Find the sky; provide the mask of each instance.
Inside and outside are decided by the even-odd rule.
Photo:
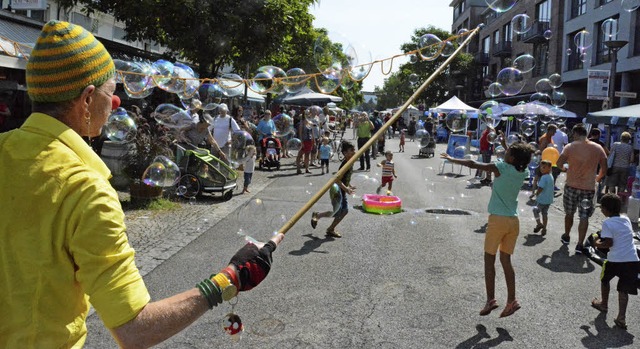
[[[310,11],[315,18],[313,25],[317,28],[326,28],[330,33],[338,33],[348,40],[351,44],[357,47],[366,47],[374,60],[388,58],[401,53],[400,46],[404,43],[409,42],[415,29],[432,25],[438,28],[450,31],[453,19],[453,10],[449,5],[451,0],[370,0],[366,1],[344,0],[320,0],[318,4],[311,6]],[[375,86],[382,87],[387,76],[381,73],[380,64],[376,64],[367,78],[363,81],[363,91],[373,91]],[[393,72],[398,69],[399,64],[394,59]],[[384,69],[388,70],[386,63]]]

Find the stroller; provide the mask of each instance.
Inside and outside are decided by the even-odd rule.
[[[433,157],[435,152],[436,143],[429,133],[425,129],[421,129],[416,132],[416,136],[420,138],[420,142],[419,151],[418,157]]]
[[[234,170],[221,160],[210,154],[209,150],[204,149],[188,144],[177,144],[177,158],[178,166],[181,172],[181,176],[178,183],[178,193],[186,198],[193,198],[207,192],[217,192],[222,193],[222,197],[225,201],[232,198],[233,191],[236,187],[237,174]]]
[[[279,139],[272,137],[263,138],[261,143],[262,155],[258,165],[260,169],[266,168],[270,170],[274,167],[279,170],[280,169],[280,165],[281,143]]]
[[[591,260],[597,264],[602,266],[607,257],[608,249],[601,249],[594,246],[596,238],[599,237],[600,231],[596,233],[589,236],[585,244],[585,255]],[[636,250],[637,255],[640,257],[640,237],[637,232],[634,235],[634,243]],[[640,289],[640,273],[636,282],[636,287]]]

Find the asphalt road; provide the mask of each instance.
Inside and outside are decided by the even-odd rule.
[[[535,224],[525,191],[520,196],[521,230],[513,261],[516,269],[517,293],[522,309],[509,318],[497,318],[507,298],[501,267],[497,264],[497,298],[501,308],[484,318],[477,314],[485,302],[483,271],[483,243],[490,187],[469,184],[470,173],[445,167],[445,175],[439,175],[440,158],[417,159],[417,144],[408,142],[404,153],[394,153],[398,177],[393,192],[403,200],[404,213],[386,216],[364,213],[357,198],[349,198],[354,207],[338,228],[344,238],[330,240],[323,235],[330,220],[321,220],[315,231],[309,226],[310,212],[288,232],[284,241],[274,254],[274,266],[267,279],[256,289],[240,295],[234,310],[243,320],[246,330],[238,343],[233,341],[221,330],[220,321],[232,306],[224,304],[212,310],[187,329],[158,347],[165,348],[518,348],[637,348],[634,337],[639,333],[640,310],[638,297],[631,296],[627,316],[628,332],[612,327],[617,310],[617,294],[612,292],[608,315],[589,307],[591,299],[599,295],[599,266],[559,243],[563,222],[560,195],[550,210],[549,231],[545,239],[531,232]],[[255,173],[260,179],[251,196],[237,196],[225,203],[215,199],[204,199],[179,211],[152,217],[129,217],[130,236],[145,274],[144,278],[154,301],[193,287],[199,281],[223,267],[243,242],[236,232],[241,229],[259,240],[265,240],[301,207],[322,184],[329,179],[328,175],[296,175],[290,160],[285,159],[282,171]],[[95,314],[89,317],[87,348],[115,348],[115,343]],[[369,172],[355,172],[354,181],[360,186],[357,195],[375,192],[375,184],[359,175],[368,175],[379,180],[379,168]],[[603,217],[597,212],[592,219],[590,230],[595,232]],[[325,197],[312,210],[329,210],[329,199]],[[391,150],[397,150],[397,139],[386,141]],[[148,237],[148,230],[163,232]],[[577,238],[577,222],[571,236]],[[144,254],[163,256],[148,259]],[[436,155],[446,146],[439,144]],[[339,163],[331,162],[333,172]]]

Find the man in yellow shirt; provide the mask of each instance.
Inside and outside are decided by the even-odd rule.
[[[271,264],[271,253],[282,238],[281,234],[263,246],[247,245],[239,250],[223,271],[199,283],[195,288],[163,300],[152,302],[134,261],[134,251],[130,246],[125,232],[124,217],[116,192],[109,184],[110,171],[82,138],[99,136],[111,110],[115,86],[113,61],[103,45],[81,27],[66,22],[52,21],[45,24],[32,52],[26,70],[27,88],[34,112],[19,129],[0,135],[0,195],[3,205],[0,215],[0,348],[25,348],[82,347],[86,337],[86,319],[90,301],[119,344],[125,347],[147,347],[158,343],[179,332],[215,305],[259,284],[269,271]]]

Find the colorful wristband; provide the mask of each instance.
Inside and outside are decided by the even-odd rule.
[[[222,270],[221,273],[224,273],[229,279],[234,286],[239,289],[240,287],[239,281],[237,278],[236,270],[235,272],[234,269],[229,266],[228,266]]]
[[[222,291],[222,296],[221,294],[223,300],[228,301],[233,298],[237,295],[237,287],[231,283],[228,277],[223,273],[219,273],[211,277],[214,284],[216,284]]]

